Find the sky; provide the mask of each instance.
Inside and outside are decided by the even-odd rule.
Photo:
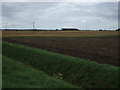
[[[38,29],[53,29],[70,28],[76,28],[84,30],[89,29],[89,30],[107,29],[107,30],[116,29],[118,28],[118,2],[3,2],[2,5],[2,24],[3,28],[21,28],[32,29],[33,25],[33,22],[35,22],[35,28]]]

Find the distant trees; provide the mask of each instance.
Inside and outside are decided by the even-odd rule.
[[[60,30],[58,29],[54,30],[56,31]]]
[[[104,31],[101,29],[99,29],[99,31]]]
[[[78,31],[80,29],[74,28],[62,28],[63,31]]]
[[[119,28],[117,29],[116,30],[116,31],[120,31],[120,28]]]

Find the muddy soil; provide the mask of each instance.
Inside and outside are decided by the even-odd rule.
[[[6,41],[12,42],[29,46],[36,48],[39,48],[54,52],[67,55],[73,56],[86,59],[89,60],[94,61],[105,64],[109,64],[118,66],[118,38],[114,37],[100,37],[92,38],[82,37],[84,38],[76,37],[3,37],[2,39]]]

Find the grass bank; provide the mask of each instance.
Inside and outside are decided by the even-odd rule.
[[[51,77],[39,70],[37,70],[20,62],[9,58],[4,56],[3,57],[3,88],[76,88],[76,86],[69,84],[61,80]]]
[[[72,84],[83,87],[84,88],[114,88],[119,86],[118,83],[118,67],[113,66],[111,65],[103,64],[99,64],[99,63],[86,60],[70,56],[59,54],[40,49],[37,49],[17,44],[10,43],[6,42],[3,42],[3,55],[7,56],[13,59],[15,59],[25,63],[26,64],[39,70],[41,70],[52,76],[57,75],[59,74],[57,73],[61,73],[62,75],[63,80],[64,80]]]

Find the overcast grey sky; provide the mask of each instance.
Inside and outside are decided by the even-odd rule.
[[[73,27],[81,29],[114,29],[118,28],[118,3],[116,2],[3,2],[2,9],[2,23],[8,23],[8,27],[11,28],[32,28],[32,22],[35,22],[35,28],[41,28],[54,29],[58,28],[59,29],[63,27]]]

